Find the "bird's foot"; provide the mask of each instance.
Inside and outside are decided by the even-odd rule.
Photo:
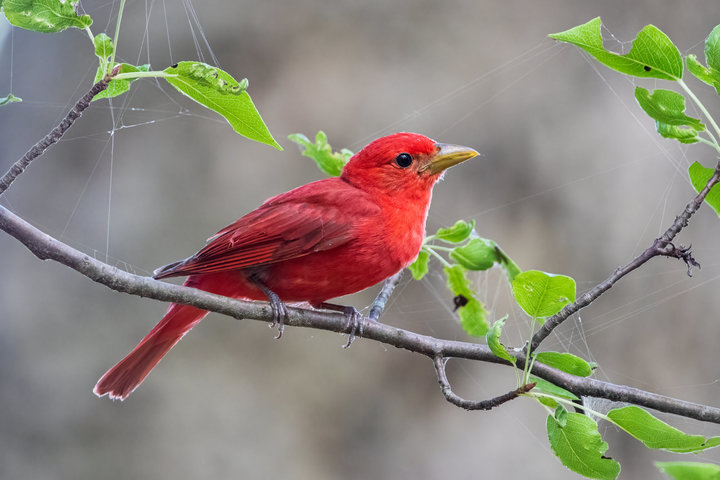
[[[351,306],[346,306],[327,303],[323,303],[317,304],[317,308],[336,311],[339,311],[345,314],[347,318],[345,329],[348,333],[348,342],[342,347],[345,348],[350,347],[357,335],[362,335],[363,331],[363,315],[355,308]]]
[[[284,333],[285,321],[288,317],[288,312],[286,304],[273,292],[269,292],[273,295],[268,295],[268,299],[273,313],[273,320],[269,327],[274,329],[277,325],[278,330],[278,334],[274,339],[280,339]]]
[[[357,335],[363,335],[363,316],[358,310],[351,306],[346,306],[343,311],[343,312],[347,317],[346,329],[349,330],[347,343],[341,348],[349,348]]]
[[[272,310],[273,320],[269,327],[274,329],[277,325],[278,331],[278,335],[274,338],[279,339],[282,337],[284,330],[285,322],[288,318],[288,311],[286,305],[276,293],[271,290],[257,277],[250,277],[251,281],[265,294]]]

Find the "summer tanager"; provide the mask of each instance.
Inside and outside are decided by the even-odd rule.
[[[256,209],[214,235],[203,249],[187,259],[160,268],[154,272],[154,278],[188,276],[184,285],[235,298],[270,301],[277,320],[282,324],[285,302],[308,302],[315,307],[327,307],[326,300],[362,290],[384,280],[410,264],[417,256],[424,238],[425,224],[433,186],[447,168],[476,156],[477,152],[470,148],[439,143],[419,134],[399,133],[374,140],[349,160],[340,176],[316,181],[271,198]],[[93,389],[99,397],[108,394],[111,399],[125,399],[145,378],[151,370],[178,341],[207,315],[207,311],[181,304],[171,304],[165,316],[125,358],[103,375]]]

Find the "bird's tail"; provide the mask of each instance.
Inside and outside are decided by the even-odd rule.
[[[154,367],[177,342],[194,326],[202,320],[209,312],[187,305],[172,304],[163,318],[139,344],[122,360],[103,375],[94,387],[94,393],[99,396],[107,395],[112,399],[118,399],[123,400],[139,386]]]

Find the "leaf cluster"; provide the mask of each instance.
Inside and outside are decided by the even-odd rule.
[[[635,98],[642,109],[655,121],[657,131],[662,137],[676,140],[684,144],[701,142],[710,146],[720,155],[720,128],[682,78],[686,69],[697,79],[715,88],[720,96],[720,25],[716,26],[705,39],[704,55],[707,65],[703,65],[695,55],[687,55],[684,59],[679,50],[665,33],[653,25],[647,25],[638,33],[629,52],[623,55],[607,50],[603,45],[601,18],[598,17],[586,23],[565,31],[550,35],[551,38],[578,46],[602,64],[623,74],[641,78],[650,78],[675,82],[697,106],[706,117],[712,129],[699,119],[686,115],[686,99],[684,95],[673,90],[657,88],[652,92],[640,86],[635,87]],[[691,182],[699,193],[710,177],[705,167],[693,164],[688,171]],[[720,187],[716,186],[704,201],[720,216]]]
[[[91,16],[77,14],[78,0],[0,0],[0,6],[9,22],[17,27],[44,33],[55,33],[71,28],[85,30],[92,41],[95,55],[100,62],[94,79],[95,83],[105,79],[109,82],[108,87],[93,100],[116,97],[128,91],[133,81],[145,77],[163,78],[176,89],[196,102],[224,117],[237,134],[282,150],[271,134],[247,92],[248,82],[246,78],[238,82],[227,72],[201,62],[184,61],[160,71],[152,71],[149,65],[135,65],[114,62],[117,51],[117,38],[113,39],[105,33],[93,35],[91,28],[93,22]],[[1,106],[20,99],[11,94],[0,99]],[[118,17],[118,32],[121,15],[121,11]]]
[[[447,287],[453,295],[461,326],[468,335],[483,337],[488,333],[490,326],[488,318],[489,312],[472,287],[468,272],[488,270],[495,265],[502,267],[510,283],[520,272],[519,266],[492,240],[479,237],[475,232],[475,221],[458,220],[453,226],[438,229],[436,233],[427,237],[417,258],[408,268],[416,280],[422,279],[428,272],[431,257],[437,259],[443,264]]]
[[[352,151],[346,148],[341,149],[339,152],[333,152],[331,145],[328,142],[327,135],[321,130],[316,134],[314,143],[309,140],[305,135],[298,133],[289,135],[288,138],[299,146],[303,156],[313,159],[319,169],[329,176],[340,176],[345,165],[353,155]]]
[[[620,54],[607,50],[603,45],[600,17],[549,37],[578,46],[604,65],[625,75],[675,82],[695,104],[704,117],[705,121],[686,115],[686,97],[678,91],[660,88],[650,91],[638,85],[635,89],[635,97],[640,107],[655,121],[657,130],[662,137],[676,140],[684,144],[702,143],[711,147],[720,155],[720,129],[714,119],[683,79],[685,69],[701,81],[711,86],[720,94],[720,25],[716,26],[706,38],[704,52],[707,65],[703,65],[694,55],[683,56],[667,35],[653,25],[648,25],[639,32],[627,54]],[[546,408],[553,409],[547,420],[548,437],[553,451],[568,468],[588,478],[615,479],[620,473],[620,464],[605,455],[608,445],[601,438],[595,418],[600,418],[614,424],[650,448],[676,453],[695,453],[720,445],[720,437],[705,438],[699,435],[689,435],[667,424],[643,409],[633,405],[614,409],[603,415],[581,406],[589,415],[568,412],[565,406],[576,406],[578,400],[572,393],[540,383],[529,394],[536,397]],[[711,464],[687,462],[661,462],[656,464],[659,469],[677,480],[720,478],[720,468]],[[699,192],[705,188],[716,170],[694,162],[687,171],[694,189]],[[536,360],[576,375],[585,375],[588,371],[582,363],[560,365],[556,354],[541,353],[534,356]],[[716,184],[709,192],[705,200],[720,216],[720,189]],[[525,311],[541,312],[541,307],[530,301],[523,300]],[[546,279],[545,287],[540,282],[534,287],[552,291],[552,284]]]
[[[587,478],[607,480],[613,480],[619,475],[620,465],[617,461],[605,455],[609,445],[601,439],[597,421],[588,415],[569,412],[561,405],[547,419],[547,430],[551,448],[565,466]],[[708,437],[686,434],[657,418],[645,410],[636,406],[627,406],[611,410],[605,415],[595,414],[613,424],[650,448],[675,453],[698,453],[720,445],[720,437]],[[657,464],[659,468],[677,479],[718,478],[711,476],[695,476],[707,474],[717,475],[719,470],[716,465],[686,462],[668,462]]]

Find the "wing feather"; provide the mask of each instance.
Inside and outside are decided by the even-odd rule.
[[[158,269],[155,273],[155,278],[208,273],[255,267],[283,261],[325,250],[336,248],[349,242],[356,236],[357,222],[380,209],[365,198],[364,193],[344,183],[331,183],[329,179],[304,186],[269,200],[259,208],[218,232],[205,247],[188,259]]]

